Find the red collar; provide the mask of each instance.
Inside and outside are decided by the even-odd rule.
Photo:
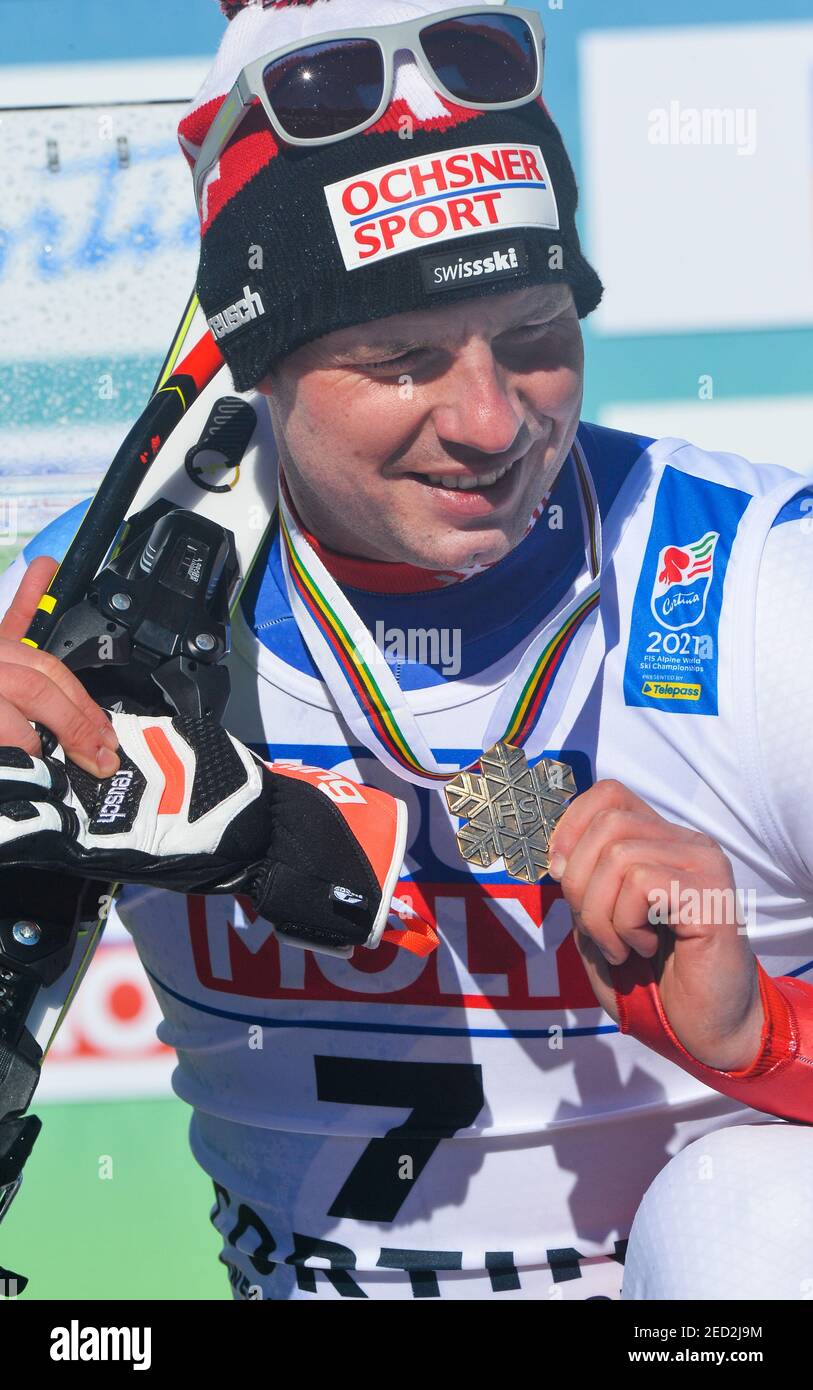
[[[445,574],[405,563],[377,561],[343,554],[330,550],[303,528],[304,534],[328,571],[340,585],[381,594],[401,595],[442,588],[465,577],[450,571]]]

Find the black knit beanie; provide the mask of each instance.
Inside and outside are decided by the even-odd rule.
[[[284,354],[331,331],[410,310],[547,283],[568,283],[581,318],[601,301],[602,283],[581,252],[575,221],[578,187],[558,129],[540,99],[509,111],[476,111],[457,106],[430,90],[415,64],[402,55],[389,108],[375,126],[347,140],[312,148],[280,146],[259,104],[250,110],[208,178],[202,194],[198,296],[239,391],[255,386]],[[180,143],[191,164],[212,121],[243,65],[280,46],[334,29],[394,22],[452,7],[446,0],[250,0],[244,6],[224,0],[224,11],[233,16],[214,67],[179,128]]]

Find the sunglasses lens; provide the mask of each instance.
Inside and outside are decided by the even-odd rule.
[[[484,105],[519,100],[530,95],[537,85],[539,70],[533,34],[528,24],[517,16],[480,14],[445,20],[421,30],[421,41],[427,60],[448,91],[462,100]]]
[[[319,139],[347,132],[373,116],[381,101],[384,82],[384,60],[379,46],[367,39],[317,43],[273,61],[266,67],[263,77],[266,92],[279,123],[288,134],[300,139]]]

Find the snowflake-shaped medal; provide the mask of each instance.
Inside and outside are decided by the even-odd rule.
[[[450,812],[467,822],[457,833],[457,843],[465,860],[487,868],[503,857],[507,873],[512,877],[527,882],[537,882],[548,872],[550,840],[557,822],[577,790],[573,772],[568,764],[544,758],[531,767],[523,749],[501,741],[482,754],[479,764],[481,772],[461,771],[446,785],[445,792]]]

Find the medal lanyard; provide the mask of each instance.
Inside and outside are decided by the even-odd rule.
[[[435,789],[449,781],[461,769],[443,770],[426,741],[394,675],[371,634],[300,529],[280,487],[279,500],[282,558],[290,606],[311,656],[346,723],[358,740],[399,776],[415,784]],[[575,440],[569,456],[576,474],[587,564],[578,581],[576,596],[536,636],[502,691],[480,742],[484,750],[500,741],[523,747],[530,758],[542,752],[563,707],[574,674],[597,620],[601,571],[601,522],[594,484],[580,443]]]

